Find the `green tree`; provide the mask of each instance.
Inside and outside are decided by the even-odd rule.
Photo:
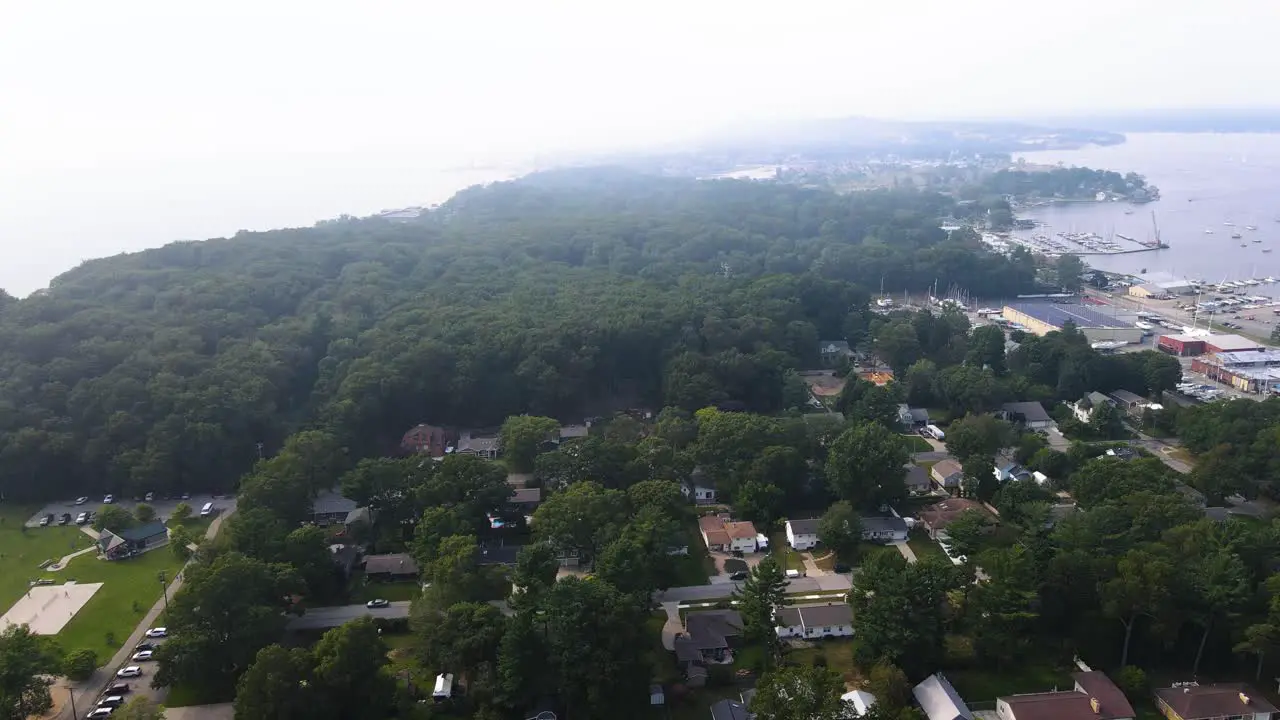
[[[1246,572],[1239,557],[1228,552],[1220,551],[1190,563],[1190,582],[1193,593],[1192,608],[1192,618],[1203,630],[1193,665],[1193,675],[1197,674],[1208,638],[1214,628],[1224,623],[1242,609],[1249,599],[1250,593]]]
[[[970,414],[952,423],[947,429],[946,444],[948,452],[963,463],[974,457],[993,457],[1002,448],[1008,445],[1012,438],[1012,427],[1006,422],[997,419],[989,415],[976,415]]]
[[[156,515],[156,511],[151,505],[144,503],[140,503],[135,507],[134,514],[136,520],[140,523],[146,523],[155,519]]]
[[[284,539],[282,560],[296,571],[306,586],[307,596],[318,602],[335,601],[343,591],[344,579],[334,562],[329,546],[328,533],[321,527],[309,525],[292,530]]]
[[[909,367],[903,380],[906,390],[906,401],[912,405],[919,406],[929,406],[935,401],[935,385],[938,372],[938,366],[930,360],[923,359],[914,363]]]
[[[763,527],[770,527],[783,510],[785,498],[783,490],[775,485],[761,480],[749,480],[738,489],[735,501],[735,507],[742,518],[753,521]]]
[[[821,518],[818,525],[818,539],[841,561],[849,563],[856,561],[862,537],[862,528],[861,519],[850,503],[842,501],[833,504]]]
[[[261,649],[256,655],[252,664],[239,679],[235,695],[235,717],[279,718],[283,720],[299,720],[328,715],[330,709],[322,708],[315,677],[315,663],[311,653],[302,648],[286,649],[276,643]]]
[[[191,517],[193,510],[190,504],[183,502],[179,502],[175,507],[170,516],[170,520],[181,524]]]
[[[1005,354],[1005,338],[1004,331],[996,325],[984,325],[973,329],[970,339],[968,355],[965,362],[980,368],[984,367],[988,368],[997,376],[1003,375],[1007,370]]]
[[[93,518],[92,527],[98,531],[107,530],[113,532],[118,532],[133,526],[135,522],[134,517],[122,507],[117,505],[104,505]]]
[[[1169,611],[1171,600],[1171,586],[1175,578],[1172,565],[1163,558],[1142,550],[1132,550],[1121,557],[1117,564],[1115,577],[1105,582],[1100,588],[1104,616],[1120,621],[1125,629],[1124,641],[1120,661],[1121,666],[1127,666],[1129,649],[1135,624],[1140,617],[1145,616],[1159,619]]]
[[[982,662],[990,662],[997,668],[1008,667],[1027,661],[1038,648],[1035,632],[1039,614],[1040,599],[1035,591],[1036,581],[1031,554],[1023,547],[993,549],[983,553],[981,562],[988,579],[975,585],[969,594],[968,602],[975,654]]]
[[[786,581],[782,570],[773,555],[767,555],[756,567],[751,569],[747,578],[733,594],[744,622],[744,636],[747,640],[761,644],[765,649],[764,659],[767,667],[773,664],[780,647],[773,620],[775,609],[783,604],[786,588]]]
[[[547,650],[543,660],[552,667],[559,696],[570,717],[610,717],[628,713],[626,709],[643,707],[648,688],[650,670],[647,655],[635,651],[645,643],[644,611],[634,601],[603,582],[569,577],[555,584],[543,603],[543,617]]]
[[[533,527],[535,535],[539,540],[549,542],[562,552],[578,552],[584,561],[590,562],[609,539],[616,537],[627,516],[626,495],[616,490],[608,490],[593,482],[581,482],[573,485],[551,496],[534,512]]]
[[[500,433],[503,455],[514,472],[532,472],[534,468],[534,461],[539,451],[540,445],[557,436],[560,426],[553,418],[525,415],[510,417],[504,422]]]
[[[1054,275],[1056,284],[1066,293],[1078,293],[1083,285],[1082,277],[1086,269],[1084,263],[1077,255],[1065,254],[1059,257],[1054,266]]]
[[[526,544],[518,553],[513,575],[513,586],[510,605],[517,610],[536,607],[544,595],[555,584],[559,566],[556,549],[547,542]]]
[[[990,531],[992,524],[987,512],[977,509],[967,509],[962,512],[946,526],[947,541],[951,548],[954,556],[973,557],[978,551],[986,534]]]
[[[425,567],[435,560],[439,552],[440,545],[446,537],[467,534],[474,530],[474,525],[455,508],[435,506],[426,509],[415,527],[413,543],[411,547],[414,556],[420,567]]]
[[[317,690],[322,706],[335,717],[372,720],[380,720],[387,717],[395,683],[385,669],[388,663],[387,648],[372,617],[363,617],[326,632],[314,648],[314,671]]]
[[[900,436],[879,423],[870,422],[850,427],[835,440],[831,447],[826,468],[828,483],[836,495],[856,508],[871,507],[900,500],[906,496],[905,466],[910,456]]]
[[[1090,433],[1096,437],[1104,439],[1121,439],[1127,436],[1120,410],[1110,403],[1102,403],[1092,410],[1088,426]]]
[[[902,669],[890,663],[881,661],[872,666],[867,677],[866,690],[875,697],[878,705],[883,705],[895,709],[906,707],[911,701],[912,697],[911,692],[912,686]]]
[[[98,661],[97,654],[94,650],[82,648],[69,653],[63,658],[62,673],[72,680],[81,681],[88,679],[96,669]]]
[[[803,666],[782,667],[766,673],[760,679],[749,709],[758,720],[840,720],[848,716],[841,698],[844,689],[841,677],[827,667]]]
[[[40,637],[32,633],[28,625],[12,625],[0,632],[0,716],[8,720],[22,720],[30,716],[41,716],[53,706],[49,688],[53,681],[49,676],[57,673],[59,669],[59,659],[51,646]]]
[[[896,664],[909,673],[924,673],[936,666],[943,653],[947,626],[946,601],[948,593],[960,585],[960,576],[950,564],[927,558],[912,565],[896,553],[878,553],[867,557],[848,597],[853,608],[855,634],[860,639],[856,657],[865,664],[884,661]]]
[[[854,377],[846,383],[837,401],[837,409],[844,413],[846,417],[855,422],[875,421],[889,428],[897,428],[899,424],[898,406],[901,401],[895,384],[880,386],[866,380]]]
[[[1130,665],[1120,667],[1115,676],[1116,684],[1132,702],[1148,698],[1151,690],[1147,675],[1141,668]]]
[[[164,708],[145,696],[139,696],[131,699],[111,714],[112,719],[135,720],[164,720],[165,716]]]
[[[877,354],[887,362],[896,374],[905,374],[910,366],[922,357],[922,349],[916,330],[908,320],[898,319],[882,326],[875,336],[874,346]]]
[[[487,603],[465,602],[453,605],[442,614],[433,612],[426,616],[414,618],[415,631],[421,642],[418,655],[423,667],[439,669],[470,676],[483,664],[496,658],[505,631],[504,618],[497,608]]]
[[[179,525],[169,530],[169,546],[171,551],[179,560],[184,562],[190,559],[192,551],[190,547],[193,541],[190,533],[183,525]]]
[[[443,539],[436,557],[422,570],[423,578],[431,585],[422,594],[430,607],[445,608],[470,598],[478,583],[477,564],[478,550],[475,537],[468,535],[454,535]]]

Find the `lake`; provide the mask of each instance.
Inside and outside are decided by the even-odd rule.
[[[1063,231],[1094,232],[1104,236],[1113,231],[1145,241],[1153,235],[1152,212],[1169,249],[1118,256],[1088,256],[1082,259],[1097,269],[1128,273],[1164,271],[1176,276],[1217,280],[1280,275],[1280,146],[1280,134],[1130,134],[1126,143],[1108,147],[1090,147],[1073,151],[1047,151],[1022,154],[1029,162],[1085,166],[1122,172],[1137,171],[1161,189],[1162,200],[1135,206],[1124,203],[1078,203],[1029,210],[1018,214],[1047,224],[1036,231],[1051,235]],[[1230,239],[1232,232],[1242,233],[1243,239]],[[1262,253],[1263,248],[1274,248],[1277,252]],[[1244,229],[1247,225],[1257,226],[1255,232]]]

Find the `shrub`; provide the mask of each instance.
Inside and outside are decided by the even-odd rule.
[[[97,653],[90,649],[79,649],[69,653],[63,658],[62,671],[70,680],[81,681],[88,679],[97,667]]]
[[[1115,680],[1117,685],[1129,699],[1134,700],[1145,698],[1149,690],[1149,683],[1146,673],[1139,667],[1129,665],[1121,668],[1116,674]]]

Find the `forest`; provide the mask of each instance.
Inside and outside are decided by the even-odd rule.
[[[187,243],[84,263],[29,298],[0,301],[0,493],[22,500],[111,492],[131,494],[230,489],[259,459],[277,454],[288,436],[306,428],[332,431],[352,458],[390,452],[405,429],[419,422],[465,427],[496,425],[509,415],[529,412],[570,420],[632,406],[676,405],[692,410],[722,401],[769,413],[786,405],[793,370],[813,363],[817,339],[860,336],[868,327],[867,287],[890,291],[957,285],[976,295],[1008,295],[1035,289],[1035,264],[1026,254],[1009,258],[985,253],[970,234],[948,241],[936,218],[955,214],[953,200],[935,193],[890,189],[847,196],[783,185],[663,178],[612,169],[554,171],[466,191],[414,222],[345,218],[304,227]]]
[[[1139,200],[1158,198],[1158,189],[1148,184],[1143,176],[1133,172],[1122,174],[1117,172],[1079,167],[1059,168],[1043,171],[1001,170],[986,177],[980,185],[985,192],[1022,198],[1092,199],[1099,191]]]

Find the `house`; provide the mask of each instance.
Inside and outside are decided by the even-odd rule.
[[[899,413],[898,411],[899,422],[907,429],[916,429],[926,427],[929,423],[929,419],[928,410],[921,408],[911,408],[906,404],[899,404]]]
[[[861,717],[867,714],[876,702],[875,696],[863,690],[855,690],[846,693],[841,696],[841,700],[848,708],[852,710],[854,717]]]
[[[930,676],[913,688],[912,695],[928,720],[973,720],[974,716],[951,684],[941,672]]]
[[[862,518],[861,524],[862,539],[871,542],[889,543],[907,540],[908,528],[907,522],[900,517],[888,516],[881,517],[874,516]]]
[[[913,464],[909,464],[905,466],[906,472],[904,479],[904,483],[908,491],[913,494],[923,494],[929,492],[931,488],[930,473],[924,467]]]
[[[371,555],[365,557],[364,564],[365,576],[371,580],[390,582],[405,581],[416,581],[419,577],[419,569],[413,557],[406,553]]]
[[[956,519],[964,512],[971,509],[986,513],[981,503],[965,498],[949,498],[940,502],[926,507],[919,514],[921,523],[925,526],[931,538],[937,539],[940,534],[945,536],[945,529],[948,524]]]
[[[1033,479],[1032,473],[1024,467],[1016,463],[1008,463],[1001,466],[993,468],[993,473],[996,479],[1002,483],[1014,480],[1029,480]]]
[[[1073,413],[1078,420],[1083,423],[1088,423],[1092,416],[1093,410],[1104,404],[1116,405],[1115,401],[1106,395],[1095,391],[1087,393],[1084,397],[1070,405]]]
[[[963,467],[959,461],[951,458],[947,458],[934,464],[930,471],[930,475],[938,487],[947,491],[958,490],[963,480]]]
[[[692,498],[696,504],[714,504],[716,501],[716,490],[712,487],[696,484],[692,488]]]
[[[115,532],[104,530],[99,533],[98,544],[100,553],[110,560],[128,557],[168,543],[168,530],[162,521],[153,521],[148,523]]]
[[[997,698],[996,713],[999,720],[1133,720],[1135,712],[1122,691],[1102,672],[1093,671],[1073,673],[1074,687],[1071,691],[1058,691],[1005,696]]]
[[[785,524],[785,529],[788,545],[795,550],[809,550],[818,544],[818,519],[803,519],[801,520],[788,520]]]
[[[558,437],[560,442],[562,443],[568,440],[588,437],[591,425],[589,421],[584,424],[574,424],[563,426],[559,429]]]
[[[742,694],[740,702],[729,699],[723,699],[710,706],[712,720],[753,720],[754,714],[749,711],[750,701],[748,694],[754,695],[753,691],[746,691]]]
[[[350,517],[352,523],[359,520],[358,503],[341,495],[337,490],[328,490],[320,493],[312,503],[311,520],[314,524],[324,526],[335,524],[347,524]]]
[[[684,672],[691,685],[697,686],[698,681],[705,682],[707,665],[733,664],[732,639],[742,635],[743,621],[740,614],[733,610],[692,611],[686,614],[684,630],[673,639],[673,647],[678,665]]]
[[[452,444],[450,434],[443,428],[426,424],[419,424],[405,433],[402,437],[400,445],[402,450],[412,453],[424,454],[436,458],[442,458]]]
[[[344,577],[350,577],[360,558],[360,547],[350,544],[332,544],[328,547],[331,553],[332,560]]]
[[[1154,405],[1150,401],[1134,393],[1124,390],[1117,390],[1111,393],[1111,397],[1119,408],[1130,415],[1141,415],[1143,410]]]
[[[1240,718],[1244,720],[1271,720],[1277,708],[1251,686],[1241,683],[1231,683],[1204,685],[1193,683],[1180,683],[1173,687],[1158,689],[1153,693],[1157,708],[1170,720],[1216,720],[1228,718]]]
[[[532,512],[541,503],[542,497],[541,488],[516,488],[508,501],[510,504],[526,512]]]
[[[736,551],[747,552],[756,552],[758,547],[757,539],[758,534],[753,524],[748,521],[731,521],[727,515],[709,515],[699,518],[699,529],[708,550],[726,552]]]
[[[1005,403],[997,414],[1005,420],[1022,425],[1029,429],[1047,429],[1054,426],[1054,422],[1039,402],[1016,402],[1012,403]]]
[[[476,557],[477,565],[500,565],[515,566],[520,550],[525,546],[518,544],[508,544],[500,543],[486,544],[477,547]]]
[[[853,636],[852,619],[852,608],[844,602],[784,606],[776,609],[774,615],[775,631],[779,638],[799,637],[809,639],[815,638]]]
[[[487,460],[496,460],[500,453],[500,439],[496,433],[481,433],[477,431],[462,431],[455,449],[456,454],[471,455]]]
[[[832,367],[838,364],[842,358],[850,358],[854,355],[847,341],[827,340],[819,341],[818,350],[823,366]]]

